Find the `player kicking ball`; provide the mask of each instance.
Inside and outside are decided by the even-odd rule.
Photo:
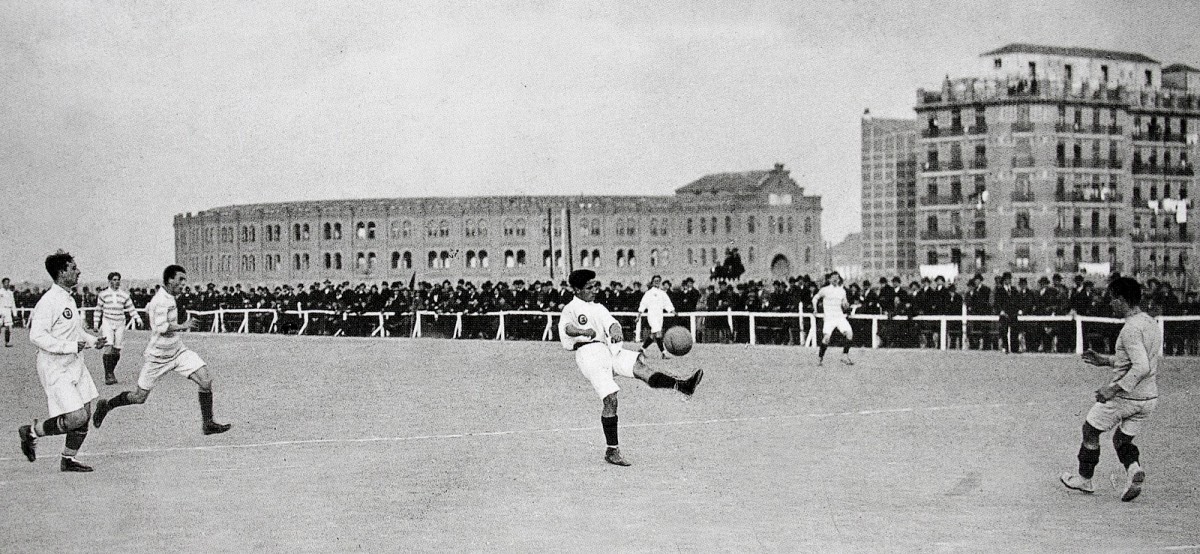
[[[823,320],[822,339],[819,350],[818,366],[823,366],[823,361],[826,351],[832,340],[834,331],[841,333],[843,341],[843,355],[840,362],[847,365],[855,365],[849,355],[853,338],[853,331],[845,312],[850,308],[845,290],[842,286],[842,280],[839,273],[835,271],[828,275],[827,284],[819,290],[812,300],[814,307],[821,301],[824,316]]]
[[[1095,491],[1092,479],[1100,457],[1100,435],[1116,427],[1112,439],[1118,458],[1127,471],[1127,481],[1121,500],[1128,502],[1140,495],[1145,476],[1139,460],[1140,452],[1133,442],[1143,423],[1156,410],[1158,394],[1156,378],[1161,361],[1162,338],[1157,321],[1140,309],[1141,286],[1135,279],[1119,276],[1108,285],[1112,310],[1126,320],[1117,339],[1114,357],[1106,357],[1089,350],[1082,355],[1083,361],[1090,365],[1112,368],[1113,376],[1110,382],[1095,392],[1096,402],[1089,411],[1082,428],[1082,441],[1078,454],[1078,473],[1066,472],[1059,477],[1066,487],[1091,494]]]
[[[160,377],[172,371],[195,382],[199,388],[198,396],[202,418],[201,430],[204,435],[223,433],[231,429],[231,424],[221,424],[213,421],[213,405],[212,378],[204,361],[194,352],[184,346],[180,333],[194,328],[194,320],[189,319],[183,323],[178,323],[176,297],[184,288],[187,278],[184,268],[177,265],[171,265],[164,270],[162,286],[147,306],[152,334],[144,354],[145,360],[135,390],[123,392],[107,400],[101,399],[97,404],[92,420],[94,427],[99,428],[110,411],[122,406],[144,403]]]
[[[594,301],[597,291],[602,287],[593,270],[582,269],[571,272],[568,281],[574,292],[574,297],[563,309],[558,328],[561,344],[567,350],[574,351],[577,365],[602,400],[601,422],[606,441],[605,461],[622,467],[631,465],[621,454],[618,441],[617,395],[619,388],[614,379],[615,375],[643,380],[652,388],[672,388],[688,396],[692,395],[703,376],[703,370],[698,370],[688,379],[682,380],[652,369],[644,364],[644,354],[623,348],[623,333],[620,325],[604,306]]]

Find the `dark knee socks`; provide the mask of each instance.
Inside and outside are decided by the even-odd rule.
[[[80,428],[66,432],[65,446],[64,447],[63,456],[70,457],[75,455],[81,447],[85,440],[88,432],[87,423]]]
[[[1126,469],[1132,464],[1139,461],[1140,452],[1136,445],[1132,443],[1133,437],[1125,434],[1118,429],[1113,437],[1114,446],[1119,460]]]
[[[1100,457],[1100,449],[1090,449],[1081,444],[1077,457],[1079,461],[1079,475],[1090,480],[1093,477],[1095,468],[1098,464]]]
[[[208,423],[213,421],[213,394],[211,390],[207,391],[201,390],[198,394],[199,403],[203,422]]]
[[[133,402],[130,398],[130,392],[126,391],[119,394],[107,401],[107,406],[110,410],[114,408],[132,404]]]
[[[606,440],[606,445],[610,448],[614,448],[618,446],[618,418],[615,414],[614,416],[601,416],[602,426]]]
[[[67,432],[66,419],[66,415],[60,415],[46,420],[39,426],[35,426],[35,434],[39,436],[50,436],[63,434]]]
[[[102,359],[106,374],[110,374],[114,373],[120,358],[120,353],[116,352],[110,354],[103,354]]]
[[[677,382],[677,379],[661,372],[655,372],[646,379],[647,384],[652,388],[671,388],[675,386]]]

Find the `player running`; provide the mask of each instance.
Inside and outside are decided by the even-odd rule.
[[[558,328],[561,343],[564,349],[574,351],[577,365],[602,400],[601,422],[606,440],[605,460],[613,465],[626,466],[631,464],[621,455],[618,440],[617,393],[619,389],[613,375],[643,380],[652,388],[673,388],[688,396],[692,395],[703,376],[703,370],[697,370],[689,379],[681,380],[661,372],[654,371],[644,364],[644,354],[623,348],[623,336],[621,326],[604,306],[594,301],[597,291],[602,287],[594,271],[582,269],[571,272],[569,280],[575,296],[563,309]]]
[[[145,360],[135,389],[121,393],[108,400],[101,399],[97,404],[93,420],[94,427],[100,428],[109,411],[122,406],[144,403],[160,377],[172,371],[195,382],[199,388],[198,396],[202,418],[201,430],[204,435],[223,433],[231,429],[231,424],[216,423],[213,419],[212,378],[204,361],[194,352],[184,346],[179,333],[193,329],[195,323],[193,318],[178,324],[176,297],[184,288],[187,278],[184,268],[178,265],[170,265],[163,272],[163,284],[146,308],[150,318],[150,326],[153,332],[144,354]]]
[[[827,275],[827,284],[819,290],[812,300],[814,308],[821,302],[824,319],[823,323],[822,340],[819,346],[819,354],[818,365],[822,366],[827,347],[831,343],[834,331],[839,332],[843,339],[843,355],[840,362],[847,365],[855,365],[849,355],[853,338],[853,331],[845,312],[850,307],[840,274],[836,271]]]
[[[112,271],[108,276],[109,287],[98,292],[94,322],[94,326],[108,342],[102,355],[105,372],[105,385],[117,384],[115,370],[123,347],[125,330],[128,320],[138,317],[129,293],[121,288],[121,273]]]
[[[643,354],[652,343],[657,344],[663,359],[667,359],[668,355],[663,345],[663,333],[664,313],[674,313],[675,309],[668,295],[663,289],[661,276],[656,275],[651,278],[650,286],[641,299],[638,310],[640,317],[645,314],[649,327],[649,331],[640,349]]]
[[[30,317],[29,329],[31,342],[37,347],[37,366],[39,378],[46,394],[50,419],[19,427],[21,451],[31,463],[36,460],[36,438],[47,436],[65,434],[66,440],[60,463],[60,470],[64,472],[91,472],[92,468],[73,459],[87,437],[88,420],[91,415],[91,403],[98,395],[93,379],[85,364],[82,351],[88,347],[102,348],[106,339],[93,336],[83,331],[82,315],[70,291],[77,285],[80,273],[72,256],[61,250],[45,259],[45,268],[55,282],[40,298]]]
[[[1112,309],[1126,320],[1116,341],[1115,355],[1108,358],[1088,349],[1081,357],[1089,365],[1112,367],[1113,379],[1095,392],[1096,402],[1089,411],[1082,428],[1082,442],[1077,457],[1079,462],[1078,473],[1065,472],[1059,477],[1066,487],[1088,493],[1094,493],[1092,478],[1100,456],[1099,438],[1102,433],[1116,427],[1112,440],[1119,460],[1127,471],[1127,481],[1121,500],[1130,501],[1139,496],[1146,475],[1139,461],[1140,452],[1133,442],[1143,423],[1156,410],[1158,394],[1156,378],[1162,358],[1160,354],[1162,338],[1157,321],[1140,309],[1142,287],[1132,278],[1118,277],[1108,285]]]

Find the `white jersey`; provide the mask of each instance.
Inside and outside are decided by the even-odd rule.
[[[129,293],[122,289],[114,289],[110,287],[99,291],[97,295],[96,314],[93,319],[97,328],[102,320],[106,322],[123,326],[126,320],[126,315],[133,317],[137,314]]]
[[[608,330],[616,321],[607,308],[597,302],[586,302],[576,296],[563,308],[558,327],[561,345],[567,350],[575,350],[579,345],[591,342],[609,343]],[[573,337],[566,334],[566,327],[569,322],[583,329],[591,329],[595,331],[595,337],[579,336]]]
[[[39,369],[45,362],[64,366],[80,358],[78,342],[83,340],[89,348],[95,345],[96,337],[84,332],[82,324],[82,315],[74,299],[68,291],[55,283],[41,297],[35,307],[30,319],[30,340],[39,349],[38,358]]]
[[[663,316],[664,312],[675,312],[675,309],[667,293],[661,289],[656,287],[652,287],[644,293],[637,311],[646,313],[648,323],[652,332],[657,332],[661,330],[663,325]]]
[[[5,288],[0,288],[0,316],[6,315],[14,316],[16,307],[14,295],[12,291]]]
[[[814,308],[818,301],[823,299],[823,306],[822,311],[825,318],[830,319],[836,318],[841,319],[846,318],[846,314],[843,312],[842,305],[847,299],[847,294],[844,288],[840,286],[828,285],[820,289],[813,299]]]
[[[181,331],[168,331],[169,325],[178,322],[177,304],[174,296],[168,293],[164,288],[160,287],[151,301],[147,306],[152,334],[144,354],[147,359],[157,359],[162,360],[176,358],[185,348],[182,341]]]

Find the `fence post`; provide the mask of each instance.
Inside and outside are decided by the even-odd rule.
[[[696,317],[693,313],[689,313],[690,330],[693,343],[696,341]]]
[[[546,326],[544,329],[542,340],[545,341],[550,341],[553,336],[553,317],[551,313],[546,313]]]
[[[248,326],[250,311],[245,309],[243,312],[243,319],[241,323],[237,332],[241,334],[248,334]]]
[[[1076,350],[1076,354],[1082,355],[1085,349],[1083,327],[1083,321],[1076,315],[1073,316],[1075,324]]]
[[[642,342],[641,333],[641,320],[640,315],[636,318],[635,325],[635,337],[634,335],[635,342]]]
[[[948,328],[948,322],[947,318],[943,317],[940,320],[940,342],[939,349],[943,351],[947,350]]]
[[[505,312],[499,312],[499,321],[496,339],[502,341],[506,340],[505,333]]]
[[[1158,324],[1160,341],[1158,353],[1160,357],[1164,356],[1165,352],[1165,321],[1160,317],[1156,318]]]
[[[412,332],[412,338],[417,338],[421,337],[421,310],[414,310],[414,324]]]
[[[754,314],[751,312],[748,317],[749,317],[749,344],[754,345],[756,344],[756,339],[755,318]]]
[[[960,342],[960,350],[967,350],[967,345],[969,341],[968,336],[968,331],[967,310],[965,302],[962,306],[961,335]]]
[[[871,333],[872,337],[871,346],[872,349],[878,349],[880,341],[879,332],[879,318],[872,318],[872,326]]]
[[[462,321],[463,313],[459,311],[456,315],[456,319],[455,328],[454,327],[452,338],[456,339],[461,338],[462,331],[463,325],[463,319]]]

